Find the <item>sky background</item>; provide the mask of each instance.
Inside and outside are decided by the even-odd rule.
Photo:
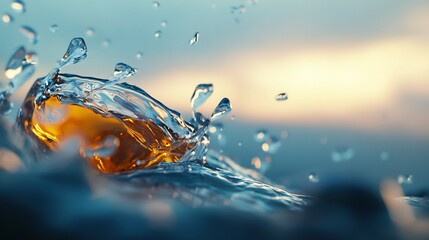
[[[263,155],[260,146],[252,139],[256,129],[266,129],[278,136],[284,131],[288,131],[288,137],[282,140],[282,148],[272,156],[272,167],[266,172],[269,177],[291,188],[311,188],[315,186],[306,179],[309,173],[316,172],[322,181],[338,175],[350,176],[374,184],[386,178],[395,178],[400,174],[413,174],[414,184],[404,186],[406,191],[415,192],[428,188],[429,148],[429,2],[424,0],[337,1],[333,0],[260,0],[255,3],[245,0],[159,0],[160,7],[153,8],[153,1],[142,0],[116,1],[97,0],[87,1],[60,1],[39,0],[26,2],[26,13],[16,13],[10,6],[11,1],[0,1],[0,13],[9,13],[15,18],[11,24],[0,23],[0,66],[4,68],[10,55],[21,45],[37,52],[39,59],[36,73],[14,97],[18,105],[36,78],[45,75],[62,56],[72,37],[84,37],[89,50],[87,59],[80,64],[65,68],[64,72],[104,78],[111,77],[116,62],[126,62],[140,71],[128,81],[139,86],[166,105],[189,116],[190,110],[189,100],[195,86],[200,83],[213,83],[215,92],[203,109],[208,114],[224,96],[232,101],[234,120],[224,120],[227,143],[223,148],[228,155],[245,166],[250,166],[250,158]],[[353,149],[355,154],[351,161],[336,163],[331,160],[331,153],[336,147],[345,145]],[[31,44],[18,30],[23,25],[32,26],[40,36],[37,45]],[[201,35],[199,43],[193,47],[188,44],[196,31]],[[275,95],[285,91],[290,98],[283,102],[275,101]],[[231,7],[244,5],[243,13],[231,13]],[[387,152],[390,158],[384,161],[380,159],[381,152]],[[53,24],[59,25],[55,34],[48,29]],[[94,28],[93,36],[85,35],[88,28]],[[154,37],[155,31],[162,31],[160,39]],[[137,51],[144,53],[141,59],[136,58]],[[106,38],[111,43],[107,46],[102,46]],[[162,21],[168,22],[165,27],[161,26]]]

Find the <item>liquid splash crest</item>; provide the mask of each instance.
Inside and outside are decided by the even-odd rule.
[[[228,114],[231,110],[230,101],[226,98],[222,99],[209,118],[196,111],[210,96],[213,91],[213,84],[201,84],[197,86],[191,98],[193,116],[190,122],[185,121],[179,113],[170,109],[141,89],[123,81],[134,74],[137,70],[124,63],[117,64],[112,78],[108,80],[71,74],[60,73],[61,69],[67,65],[79,63],[86,58],[88,52],[83,38],[75,38],[71,42],[59,65],[46,76],[38,79],[31,88],[18,114],[17,127],[25,132],[32,140],[32,146],[37,156],[58,152],[65,143],[71,139],[77,141],[80,156],[106,177],[119,185],[128,184],[134,186],[136,192],[152,187],[176,192],[182,196],[191,196],[207,203],[224,204],[228,203],[238,208],[267,211],[280,207],[291,209],[299,209],[306,204],[305,197],[290,193],[272,184],[261,175],[251,170],[244,169],[226,157],[212,151],[208,151],[209,139],[208,130],[212,123]]]

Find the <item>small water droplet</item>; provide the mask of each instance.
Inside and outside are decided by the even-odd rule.
[[[143,53],[141,52],[137,52],[136,54],[136,58],[139,59],[141,59],[143,57]]]
[[[319,182],[319,178],[317,174],[315,173],[310,173],[310,175],[308,177],[309,180],[314,183],[318,183]]]
[[[67,50],[63,57],[60,61],[60,67],[62,67],[71,64],[75,64],[80,62],[86,58],[87,54],[87,49],[85,41],[81,38],[73,38],[70,43]]]
[[[410,174],[405,176],[403,175],[399,175],[397,179],[398,183],[401,184],[412,184],[413,182],[413,175]]]
[[[93,36],[95,31],[94,30],[93,28],[88,28],[86,31],[86,35],[89,36]]]
[[[191,106],[194,112],[210,97],[213,92],[213,84],[200,84],[196,86],[190,100]]]
[[[9,14],[6,13],[2,15],[2,21],[5,23],[10,23],[14,21],[14,18]]]
[[[275,99],[278,101],[284,101],[288,99],[288,95],[285,93],[279,93],[276,97]]]
[[[261,143],[268,139],[269,135],[267,131],[265,130],[259,130],[255,133],[254,137],[255,141],[259,143]]]
[[[347,161],[352,159],[354,155],[354,151],[352,148],[345,146],[339,146],[332,152],[331,157],[334,162],[340,162]]]
[[[215,134],[213,133],[219,133],[221,132],[223,128],[223,124],[221,123],[214,123],[210,125],[209,129],[209,133]]]
[[[49,29],[52,33],[56,33],[58,29],[58,25],[56,24],[54,24],[50,26]]]
[[[23,1],[19,0],[16,0],[11,3],[11,8],[17,12],[20,13],[24,13],[26,9],[25,7],[25,3]]]
[[[154,35],[155,38],[160,38],[162,34],[162,31],[159,30],[155,32]]]
[[[160,7],[160,3],[156,1],[155,0],[152,4],[152,5],[154,9],[158,9]]]
[[[117,79],[117,81],[127,78],[133,75],[137,72],[137,69],[130,66],[124,63],[120,63],[122,62],[115,64],[114,75],[115,77],[113,81]]]
[[[269,156],[265,156],[263,159],[259,157],[253,157],[251,160],[251,165],[257,170],[262,173],[266,172],[269,168],[271,165],[271,157]]]
[[[199,32],[196,32],[191,40],[190,39],[189,45],[190,45],[192,46],[197,44],[200,38],[200,36]]]
[[[26,49],[22,46],[16,50],[12,55],[9,60],[6,66],[5,73],[6,77],[10,80],[10,86],[14,89],[18,89],[25,81],[31,77],[35,70],[35,66],[34,66],[37,62],[37,57],[35,53],[31,52],[27,53]],[[10,91],[13,89],[9,90]]]
[[[102,46],[104,47],[108,47],[110,44],[110,39],[105,39],[104,41],[103,39]]]
[[[141,160],[137,160],[136,163],[137,166],[139,166],[143,163],[142,162]]]
[[[228,98],[223,98],[217,106],[213,112],[211,117],[211,121],[214,121],[221,118],[225,116],[232,110],[230,102]]]
[[[167,28],[168,22],[165,20],[163,20],[161,23],[161,27],[165,28],[166,26]]]
[[[267,152],[273,154],[277,152],[280,149],[281,145],[281,141],[275,137],[271,137],[270,135],[261,146],[262,150],[265,152]]]
[[[37,43],[38,39],[38,35],[36,31],[32,28],[28,26],[23,26],[20,28],[20,32],[28,39],[30,43],[35,44]]]
[[[389,154],[386,152],[381,152],[380,155],[380,159],[384,161],[388,160],[389,158]]]

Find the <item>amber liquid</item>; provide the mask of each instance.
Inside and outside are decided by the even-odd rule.
[[[114,173],[130,171],[134,169],[145,168],[156,165],[162,162],[177,162],[192,146],[182,139],[174,139],[170,136],[167,136],[159,126],[154,123],[126,117],[119,119],[115,117],[106,117],[84,106],[72,104],[61,103],[58,98],[54,96],[44,102],[44,110],[36,107],[32,115],[30,122],[25,122],[25,130],[36,139],[38,143],[53,151],[57,151],[63,142],[73,137],[78,137],[81,141],[82,146],[80,152],[83,158],[87,159],[89,163],[103,173]],[[118,144],[113,153],[108,156],[101,156],[93,153],[90,157],[85,154],[85,149],[95,149],[99,148],[105,138],[113,136],[118,140]],[[43,111],[54,111],[61,108],[61,119],[54,122],[44,121],[45,115]]]

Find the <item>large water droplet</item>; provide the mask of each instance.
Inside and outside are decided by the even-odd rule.
[[[232,110],[229,99],[227,98],[223,98],[217,106],[213,112],[211,117],[211,121],[214,121],[225,116]]]
[[[19,0],[16,0],[11,3],[11,8],[17,12],[20,13],[24,13],[26,9],[25,7],[25,3],[23,1]]]
[[[35,44],[36,44],[38,40],[38,36],[36,31],[32,28],[28,26],[23,26],[20,28],[20,32],[28,39],[30,43]]]
[[[213,92],[213,84],[201,84],[197,85],[191,97],[191,106],[194,112],[199,107],[210,97]]]
[[[14,18],[9,14],[6,13],[2,15],[2,21],[5,23],[10,23],[14,21]]]
[[[50,26],[49,29],[52,33],[53,33],[57,32],[58,28],[59,28],[57,24],[54,24]]]
[[[60,62],[60,67],[62,67],[70,64],[74,64],[78,63],[86,58],[87,54],[87,47],[83,38],[74,38],[70,42],[67,50]]]
[[[122,62],[115,64],[114,74],[115,78],[111,81],[117,80],[118,81],[129,77],[133,75],[137,72],[137,69],[130,66],[124,63],[120,63]]]
[[[200,38],[200,36],[199,32],[196,32],[191,40],[190,39],[189,45],[190,45],[192,46],[197,44]]]
[[[314,183],[318,183],[319,181],[319,176],[315,173],[310,173],[310,175],[308,177],[309,180]]]
[[[288,99],[288,95],[285,93],[280,93],[276,96],[276,100],[279,101],[284,101]]]
[[[13,53],[8,62],[6,66],[5,73],[6,77],[10,80],[10,84],[13,89],[19,88],[27,79],[31,77],[35,70],[35,63],[37,63],[37,58],[35,53],[33,52],[28,53],[22,45],[20,48]]]
[[[162,34],[162,31],[159,30],[155,32],[154,35],[155,38],[160,38]]]
[[[345,146],[339,146],[332,152],[331,157],[334,162],[338,162],[347,161],[352,159],[354,155],[354,151],[352,148]]]

